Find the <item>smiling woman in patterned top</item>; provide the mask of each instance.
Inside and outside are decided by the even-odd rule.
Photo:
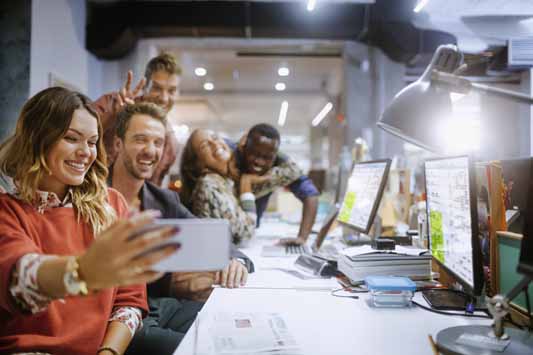
[[[278,179],[297,179],[302,173],[297,167],[291,166],[274,167],[267,175],[243,174],[235,174],[235,162],[233,152],[221,137],[208,130],[198,129],[192,133],[184,148],[181,164],[181,171],[183,186],[180,196],[182,200],[196,216],[206,218],[221,218],[229,220],[231,227],[233,242],[238,245],[252,238],[256,227],[256,215],[255,196],[261,193],[261,189],[270,189],[270,186],[278,184]]]
[[[162,276],[149,270],[149,266],[175,251],[176,246],[170,246],[159,252],[138,256],[167,239],[174,233],[169,228],[140,234],[136,239],[129,238],[157,216],[151,211],[127,219],[128,212],[124,199],[118,192],[106,188],[106,158],[101,144],[102,131],[98,116],[86,96],[61,88],[49,88],[35,95],[24,105],[14,134],[0,146],[0,170],[8,192],[0,195],[0,325],[0,353],[22,353],[35,352],[55,354],[122,354],[139,326],[142,315],[147,309],[145,283]]]

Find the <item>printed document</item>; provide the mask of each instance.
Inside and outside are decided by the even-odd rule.
[[[196,345],[196,354],[218,354],[223,355],[237,354],[241,355],[252,354],[302,355],[302,352],[293,336],[290,332],[282,315],[275,313],[268,313],[222,312],[211,314],[201,313],[198,318]]]

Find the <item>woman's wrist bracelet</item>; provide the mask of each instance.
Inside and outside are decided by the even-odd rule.
[[[112,353],[114,355],[120,355],[119,352],[114,349],[110,347],[100,347],[97,351],[97,355],[104,351],[108,351]]]

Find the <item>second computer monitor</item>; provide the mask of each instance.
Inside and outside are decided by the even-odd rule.
[[[384,188],[387,180],[391,162],[390,158],[385,160],[369,161],[356,164],[353,169],[348,181],[346,190],[340,211],[337,219],[343,223],[362,233],[368,234],[378,209],[383,193]]]
[[[431,253],[436,261],[457,278],[467,292],[473,295],[480,295],[483,283],[483,278],[481,254],[478,232],[477,201],[475,194],[475,179],[473,165],[468,156],[459,156],[425,161],[425,181],[426,185],[428,225]]]

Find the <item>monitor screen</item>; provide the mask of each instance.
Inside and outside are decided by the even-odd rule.
[[[348,180],[347,186],[338,217],[339,221],[349,226],[362,233],[368,233],[375,217],[384,189],[390,167],[391,160],[379,160],[359,163],[355,165]]]
[[[425,181],[427,197],[427,204],[428,226],[431,252],[434,259],[461,282],[466,290],[474,295],[480,295],[483,279],[481,256],[481,252],[479,243],[474,176],[473,166],[467,156],[439,159],[425,161]]]
[[[533,178],[533,163],[530,159],[529,166],[530,170],[527,197],[527,202],[525,224],[523,231],[523,238],[521,244],[521,248],[518,271],[529,276],[529,277],[533,278],[533,208]]]

